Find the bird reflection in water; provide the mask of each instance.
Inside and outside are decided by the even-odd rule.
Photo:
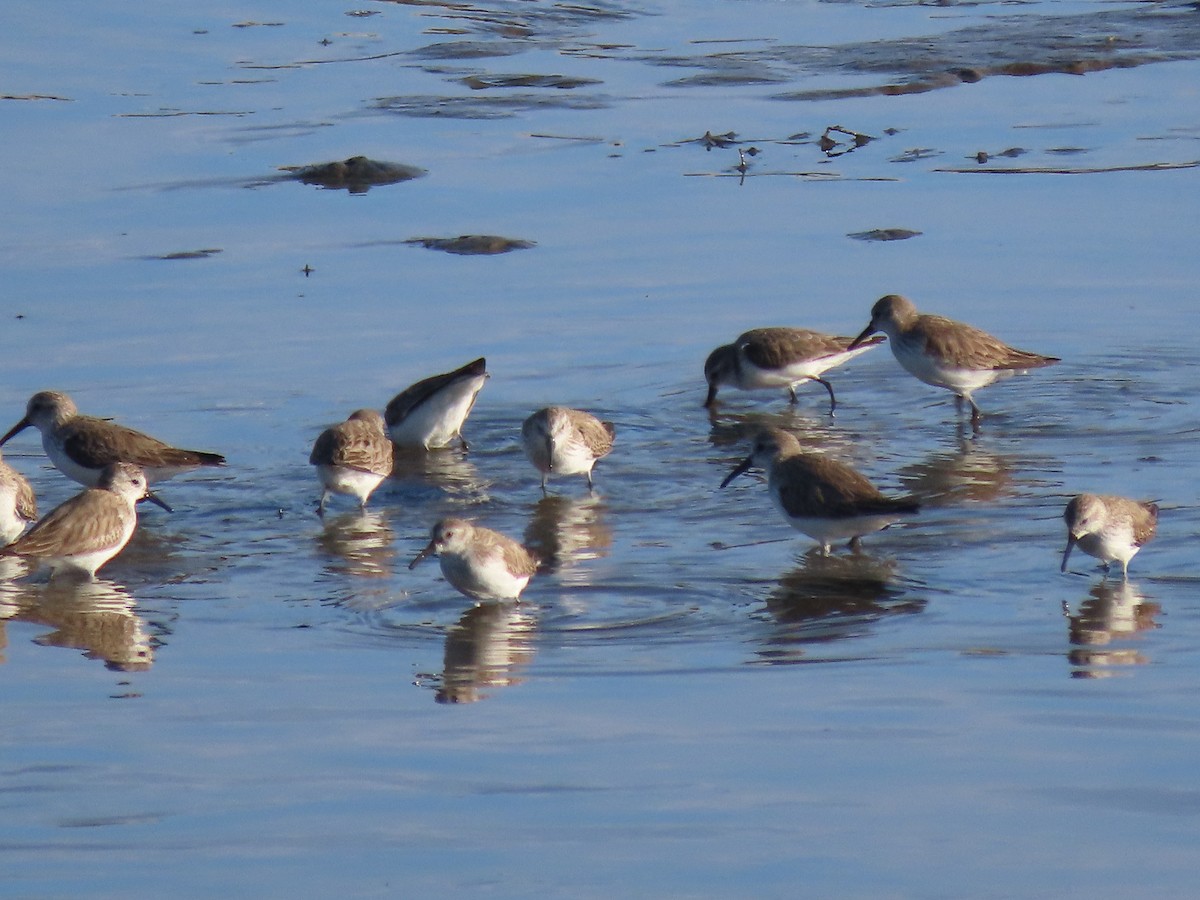
[[[828,418],[820,419],[804,415],[790,407],[778,412],[749,412],[717,413],[713,407],[709,412],[710,427],[709,442],[714,448],[723,449],[731,448],[740,449],[764,431],[772,429],[784,430],[794,435],[804,449],[831,452],[845,449],[847,455],[852,455],[852,446],[849,438],[830,425]]]
[[[124,672],[146,671],[151,667],[154,657],[154,640],[147,630],[145,622],[134,612],[135,601],[123,587],[103,579],[91,581],[56,579],[46,584],[30,583],[8,583],[0,585],[0,618],[47,626],[52,630],[35,638],[34,644],[82,650],[86,658],[103,660],[107,669]]]
[[[576,567],[578,563],[607,556],[610,551],[613,539],[612,529],[608,523],[607,506],[601,495],[590,494],[581,496],[545,495],[534,505],[532,517],[524,533],[524,543],[538,554],[546,571],[560,573],[563,583],[585,584],[590,582],[589,569]]]
[[[1006,457],[983,449],[975,442],[958,435],[953,449],[935,452],[921,461],[901,469],[898,474],[902,487],[928,507],[946,506],[966,501],[985,502],[995,500],[1006,493],[1012,478],[1012,464]]]
[[[873,622],[886,616],[918,613],[924,610],[927,601],[905,597],[906,591],[895,583],[895,564],[890,560],[877,559],[861,554],[825,557],[816,549],[805,555],[803,563],[780,577],[778,585],[766,598],[766,607],[776,626],[756,654],[760,662],[773,665],[797,662],[805,655],[804,645],[841,640],[858,636]]]
[[[325,568],[330,572],[368,578],[385,578],[392,574],[395,555],[394,533],[387,518],[379,512],[354,510],[325,520],[323,528],[317,538],[318,546],[331,557]]]
[[[1067,656],[1072,668],[1071,676],[1077,678],[1099,678],[1115,674],[1110,667],[1146,664],[1148,660],[1144,654],[1131,647],[1117,645],[1146,631],[1160,627],[1154,618],[1162,611],[1159,604],[1149,600],[1129,581],[1105,581],[1093,586],[1077,612],[1072,614],[1067,603],[1063,602],[1063,612],[1068,624],[1068,638],[1072,646]]]
[[[528,603],[510,602],[485,602],[472,607],[447,631],[444,654],[444,670],[434,699],[439,703],[451,704],[476,702],[490,696],[490,690],[518,684],[523,680],[514,673],[531,661],[534,654],[533,641],[537,624],[535,608]]]
[[[392,479],[434,488],[438,491],[457,499],[479,502],[489,499],[490,482],[482,477],[463,449],[456,447],[428,450],[396,447],[392,473]]]

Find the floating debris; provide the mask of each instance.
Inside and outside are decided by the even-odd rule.
[[[839,156],[865,145],[874,140],[872,136],[857,132],[839,125],[832,125],[827,127],[817,142],[819,149],[829,157]],[[833,135],[840,135],[850,138],[849,143],[837,139]]]
[[[881,242],[905,240],[921,235],[923,232],[900,228],[885,228],[847,234],[847,236],[856,240]]]
[[[419,237],[406,240],[403,243],[460,255],[494,255],[521,249],[528,249],[536,246],[536,242],[491,235],[462,235],[454,238]]]
[[[995,154],[990,154],[986,151],[979,151],[969,158],[973,159],[980,164],[984,164],[994,157],[1011,158],[1015,158],[1029,152],[1022,148],[1012,147]]]
[[[364,156],[355,156],[345,160],[299,167],[281,167],[282,171],[291,173],[288,178],[330,189],[347,189],[351,194],[366,193],[370,187],[388,185],[413,179],[425,174],[425,170],[414,166],[372,160]]]
[[[686,144],[699,144],[707,151],[717,148],[721,149],[731,147],[739,143],[736,132],[732,131],[720,134],[714,134],[707,130],[701,137],[681,140],[669,146],[680,146]]]

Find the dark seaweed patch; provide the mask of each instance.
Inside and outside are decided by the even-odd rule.
[[[918,231],[900,228],[883,228],[847,234],[850,238],[863,241],[884,242],[904,240],[919,236],[923,233]]]
[[[416,245],[458,255],[495,255],[536,246],[535,242],[526,240],[512,239],[494,235],[464,235],[453,238],[421,237],[409,239],[402,243]]]
[[[298,167],[281,167],[290,174],[286,177],[306,183],[330,189],[344,189],[352,193],[366,193],[370,187],[394,184],[413,179],[425,174],[425,170],[414,166],[372,160],[363,156],[355,156],[345,160]]]

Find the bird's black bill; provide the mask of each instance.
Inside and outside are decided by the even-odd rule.
[[[0,440],[0,446],[2,446],[11,438],[26,428],[30,426],[31,422],[24,418],[11,428]]]
[[[749,470],[753,464],[753,458],[748,456],[734,469],[729,473],[721,483],[720,487],[724,488],[735,478]]]
[[[869,324],[847,347],[847,351],[852,350],[861,345],[864,340],[876,331],[873,324]]]
[[[435,546],[434,542],[432,540],[409,564],[408,568],[412,570],[422,561],[432,553],[434,552]]]
[[[1060,571],[1064,573],[1067,571],[1068,559],[1071,552],[1076,542],[1073,536],[1069,536],[1063,555]]]
[[[154,493],[148,490],[146,494],[142,499],[158,506],[169,513],[173,513],[173,508]]]

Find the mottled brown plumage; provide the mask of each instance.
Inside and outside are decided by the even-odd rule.
[[[584,411],[560,406],[552,406],[540,410],[529,416],[522,424],[522,442],[524,451],[531,462],[542,475],[541,486],[545,491],[546,477],[551,472],[564,475],[585,474],[590,490],[593,486],[591,472],[596,462],[611,452],[615,437],[615,426]]]
[[[777,429],[768,429],[758,435],[750,453],[721,483],[722,488],[755,465],[768,472],[768,490],[774,504],[791,526],[819,541],[823,553],[828,554],[833,541],[848,539],[855,548],[861,536],[878,531],[900,518],[918,512],[919,504],[911,499],[886,497],[864,476],[851,467],[827,456],[804,452],[793,434]]]
[[[362,409],[351,414],[346,421],[325,430],[317,439],[310,455],[310,463],[314,465],[334,465],[385,476],[391,473],[393,458],[393,447],[386,434],[383,417],[376,410]]]
[[[18,556],[44,563],[55,573],[61,570],[73,570],[92,578],[98,568],[120,552],[133,534],[137,522],[136,502],[143,498],[157,499],[149,490],[145,475],[139,467],[126,463],[115,463],[105,468],[96,487],[89,488],[53,509],[28,532],[9,546],[0,549],[0,555]]]
[[[883,338],[860,342],[858,347],[851,348],[852,339],[799,328],[771,327],[749,330],[738,337],[733,343],[716,348],[706,360],[705,370],[708,392],[704,405],[711,408],[721,385],[726,384],[745,390],[787,387],[791,402],[797,402],[795,387],[805,381],[814,381],[823,385],[829,394],[831,415],[836,407],[836,400],[831,383],[820,377],[824,372],[844,363],[880,342]]]
[[[347,420],[323,431],[317,439],[310,454],[310,464],[316,466],[323,488],[318,511],[323,513],[330,492],[352,495],[358,499],[361,507],[365,506],[370,495],[392,471],[394,447],[387,434],[383,416],[375,410],[361,409],[351,414]]]
[[[503,534],[459,518],[447,518],[432,526],[430,543],[410,562],[409,569],[413,568],[430,554],[436,553],[445,579],[460,592],[476,601],[518,600],[528,582],[538,569],[538,558],[521,544]]]
[[[873,305],[870,323],[855,339],[851,346],[859,346],[874,332],[881,331],[886,334],[895,358],[910,373],[926,383],[953,391],[959,402],[965,399],[971,406],[973,424],[977,426],[982,416],[972,396],[975,391],[1009,375],[1054,364],[1061,360],[1011,347],[988,333],[970,325],[936,315],[920,314],[913,303],[905,297],[893,294],[882,297]]]
[[[1068,558],[1074,546],[1102,561],[1106,572],[1112,562],[1121,561],[1123,574],[1127,578],[1129,561],[1156,535],[1159,507],[1155,504],[1113,495],[1101,495],[1085,493],[1072,497],[1063,513],[1068,533],[1060,570],[1066,571]]]
[[[54,465],[70,478],[87,486],[97,485],[103,469],[114,462],[127,462],[142,468],[149,483],[165,480],[181,472],[204,466],[223,466],[226,460],[219,454],[175,448],[153,437],[104,419],[79,414],[72,398],[60,392],[42,391],[29,399],[25,417],[0,439],[0,446],[28,426],[37,427],[41,433],[44,449]]]

